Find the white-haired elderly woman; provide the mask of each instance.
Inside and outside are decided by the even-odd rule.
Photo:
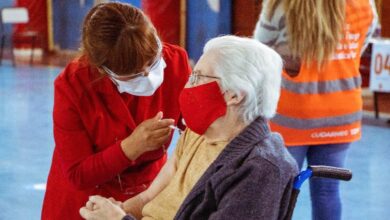
[[[275,113],[280,91],[282,60],[274,50],[255,40],[233,36],[225,36],[212,39],[205,45],[203,54],[196,65],[188,83],[182,93],[179,100],[183,117],[188,127],[181,136],[175,151],[150,187],[145,191],[121,204],[99,196],[91,196],[85,207],[80,209],[80,214],[87,219],[192,219],[283,219],[286,213],[292,187],[293,178],[297,175],[297,165],[287,151],[279,134],[270,132],[267,122]]]

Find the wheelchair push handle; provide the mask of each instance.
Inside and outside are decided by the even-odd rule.
[[[334,167],[319,165],[312,165],[307,168],[307,169],[303,171],[297,176],[295,178],[293,186],[287,212],[285,217],[284,220],[290,220],[292,219],[293,211],[295,207],[300,190],[301,187],[304,182],[312,177],[330,178],[333,179],[348,181],[352,179],[352,173],[350,170],[342,168]]]
[[[350,170],[342,168],[325,166],[319,165],[313,165],[308,167],[312,170],[312,176],[319,177],[335,179],[341,180],[348,181],[352,179],[352,173]]]

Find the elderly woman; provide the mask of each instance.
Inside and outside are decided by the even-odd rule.
[[[212,39],[206,44],[203,55],[196,65],[188,83],[180,96],[179,103],[183,116],[188,128],[181,137],[174,153],[152,184],[146,191],[120,205],[114,201],[98,196],[92,196],[80,213],[85,219],[233,219],[283,219],[286,213],[294,176],[297,174],[297,165],[287,151],[279,134],[270,132],[267,120],[274,115],[279,96],[282,66],[282,60],[275,51],[255,40],[231,36],[225,36]]]

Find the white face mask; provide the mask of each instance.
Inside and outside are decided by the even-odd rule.
[[[153,95],[155,91],[159,88],[163,81],[164,77],[164,69],[166,66],[165,60],[161,57],[156,63],[151,66],[149,72],[148,76],[143,76],[141,72],[137,77],[126,81],[120,80],[111,76],[118,76],[107,68],[103,66],[103,69],[109,74],[111,79],[117,86],[119,92],[121,93],[125,92],[137,96],[149,96]]]

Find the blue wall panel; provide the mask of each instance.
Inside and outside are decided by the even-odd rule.
[[[120,2],[130,3],[131,4],[136,7],[141,8],[141,0],[120,0]]]
[[[67,49],[76,50],[80,47],[81,35],[81,29],[83,20],[85,16],[88,12],[93,6],[94,2],[93,0],[84,0],[84,4],[81,4],[80,0],[53,0],[53,21],[54,43],[57,46],[61,49]],[[122,0],[121,2],[129,3],[137,7],[141,7],[141,0]]]
[[[15,1],[13,0],[0,0],[0,6],[1,8],[6,7],[10,7],[15,5]]]
[[[16,5],[14,4],[16,4],[14,0],[0,0],[0,8],[7,7],[11,7]],[[7,25],[5,26],[4,27],[4,31],[7,36],[11,36],[10,35],[12,32],[12,27],[11,25]],[[10,39],[7,39],[5,42],[5,47],[9,47],[10,43]]]
[[[53,22],[54,40],[54,44],[61,49],[71,49],[75,50],[79,48],[81,36],[81,27],[83,19],[93,4],[93,0],[86,0],[84,5],[80,4],[80,0],[69,0],[65,1],[61,0],[53,0]]]
[[[187,0],[187,19],[186,36],[187,34],[186,44],[187,50],[190,58],[196,62],[202,54],[202,50],[205,43],[210,39],[214,37],[231,33],[232,13],[232,5],[231,0]]]

